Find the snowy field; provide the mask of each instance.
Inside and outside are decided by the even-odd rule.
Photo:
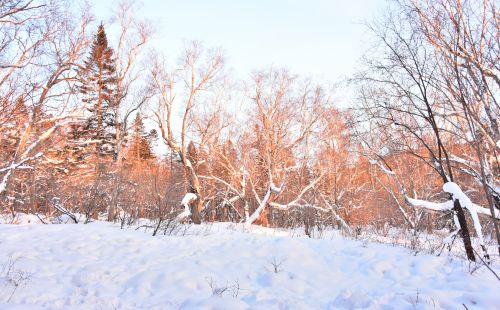
[[[121,230],[116,225],[98,222],[85,225],[0,225],[0,309],[332,309],[467,309],[496,309],[500,309],[500,283],[484,266],[470,275],[468,263],[458,258],[433,256],[422,254],[415,256],[406,248],[351,240],[338,236],[321,240],[287,236],[272,230],[254,227],[251,232],[244,232],[244,227],[230,224],[217,224],[188,229],[185,236],[152,236],[143,232],[130,229]],[[500,274],[497,257],[492,267]]]

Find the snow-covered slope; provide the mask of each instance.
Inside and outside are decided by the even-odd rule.
[[[386,245],[346,240],[339,236],[329,240],[318,240],[272,235],[272,231],[261,230],[251,233],[242,232],[243,227],[224,224],[198,228],[196,234],[184,236],[151,236],[140,231],[124,230],[107,223],[92,223],[87,225],[0,225],[0,309],[253,309],[466,309],[498,309],[500,305],[500,282],[484,267],[472,274],[467,273],[468,263],[456,258],[423,255],[413,256],[405,249]],[[11,261],[10,272],[1,271]]]

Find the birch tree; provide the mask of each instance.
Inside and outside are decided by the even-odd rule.
[[[288,184],[290,174],[308,165],[308,145],[317,129],[321,108],[328,104],[328,97],[321,87],[313,85],[307,81],[303,82],[285,70],[271,70],[258,72],[254,75],[251,95],[252,103],[249,123],[253,131],[252,140],[252,149],[244,155],[243,165],[247,175],[250,193],[256,204],[256,208],[244,219],[247,225],[257,222],[267,224],[266,213],[269,207],[284,210],[294,207],[299,208],[310,205],[305,198],[306,194],[316,186],[323,176],[321,172],[317,173],[301,188],[292,194],[293,198],[281,200]]]
[[[186,195],[182,201],[185,210],[180,217],[190,217],[191,221],[197,224],[201,223],[200,211],[203,205],[203,194],[199,178],[191,162],[187,156],[187,147],[189,142],[188,131],[192,123],[192,115],[194,107],[199,104],[202,99],[202,94],[211,90],[221,74],[224,66],[224,59],[219,51],[205,51],[199,43],[194,43],[187,47],[181,59],[180,67],[172,73],[168,73],[164,62],[158,61],[151,67],[151,76],[152,84],[157,90],[158,107],[154,112],[161,136],[165,144],[178,155],[183,165],[186,179]],[[180,113],[180,120],[176,119],[178,110]],[[177,91],[181,92],[179,97]]]
[[[0,183],[0,195],[5,196],[9,188],[10,182],[18,169],[29,166],[34,160],[41,159],[50,161],[47,153],[55,133],[81,117],[82,113],[72,105],[75,93],[72,87],[76,78],[76,69],[79,65],[83,54],[90,42],[87,30],[92,17],[85,8],[78,21],[73,20],[58,7],[49,2],[19,1],[10,10],[14,11],[2,24],[11,23],[10,28],[14,36],[19,35],[10,43],[23,45],[27,39],[32,48],[18,52],[3,54],[8,57],[13,56],[14,61],[9,65],[2,66],[2,94],[9,94],[9,98],[3,97],[3,100],[14,100],[22,105],[26,112],[23,120],[17,123],[17,129],[21,133],[6,162],[0,170],[3,174]],[[8,121],[2,129],[2,139],[10,133]],[[11,85],[26,85],[25,87],[12,89]],[[26,13],[29,17],[21,17]],[[31,34],[26,40],[27,33]],[[38,52],[43,50],[43,54]]]

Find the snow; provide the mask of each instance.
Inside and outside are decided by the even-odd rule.
[[[491,217],[491,212],[489,209],[479,206],[475,204],[471,205],[473,206],[476,212],[481,214],[486,215]],[[494,209],[494,214],[496,219],[500,219],[500,210],[496,209]]]
[[[443,184],[443,191],[448,193],[452,195],[455,199],[459,199],[462,206],[465,207],[470,206],[472,203],[470,199],[465,195],[457,184],[453,182],[447,182]]]
[[[452,244],[452,243],[456,236],[460,231],[461,230],[461,226],[457,216],[456,213],[457,212],[453,212],[453,221],[456,229],[453,231],[452,231],[450,235],[443,240],[443,243],[448,245]]]
[[[473,203],[471,201],[466,194],[462,192],[460,188],[456,183],[450,182],[446,182],[443,186],[443,191],[453,195],[454,199],[459,199],[461,206],[469,210],[473,219],[477,216],[477,213],[490,216],[491,218],[491,211],[488,209]],[[453,209],[453,200],[449,200],[445,202],[441,203],[432,202],[424,200],[417,199],[409,197],[405,197],[406,201],[411,205],[415,207],[420,207],[436,211],[445,211]],[[500,210],[494,210],[494,214],[495,218],[500,219]]]
[[[189,217],[191,215],[190,206],[191,202],[197,199],[197,195],[193,193],[186,193],[181,202],[181,205],[184,206],[184,211],[177,216],[178,220]]]
[[[185,206],[189,207],[189,204],[193,201],[197,199],[197,195],[193,193],[186,193],[181,202],[182,205]]]
[[[291,238],[289,233],[253,226],[247,232],[245,225],[221,224],[190,226],[185,235],[153,237],[149,234],[131,229],[121,230],[111,223],[95,222],[87,225],[0,225],[0,266],[13,262],[13,273],[28,275],[6,304],[13,288],[5,275],[0,273],[0,309],[260,309],[462,309],[464,304],[469,309],[497,309],[500,303],[499,282],[484,266],[470,275],[467,262],[455,257],[438,257],[424,254],[412,255],[407,249],[380,244],[346,239],[335,233],[329,239]],[[498,274],[500,267],[497,260],[491,266]],[[274,272],[273,263],[280,262],[278,273]]]
[[[448,182],[443,185],[443,191],[448,193],[452,195],[453,199],[459,200],[460,204],[464,208],[466,208],[469,212],[471,216],[474,227],[479,239],[481,244],[484,248],[484,243],[482,231],[482,227],[480,223],[476,208],[470,199],[466,194],[462,192],[461,188],[454,182]]]
[[[47,223],[58,224],[71,224],[76,223],[71,216],[75,217],[76,221],[83,221],[86,215],[77,213],[70,216],[65,214],[54,217],[49,218],[42,214],[29,214],[17,212],[14,217],[10,214],[0,214],[0,223],[16,224],[20,224],[24,225],[29,224],[43,224]]]
[[[437,203],[424,200],[416,199],[408,197],[406,197],[407,202],[413,206],[420,207],[436,211],[442,211],[451,210],[453,207],[453,201],[451,200],[447,201],[443,203]]]
[[[486,251],[484,239],[482,231],[482,226],[479,219],[478,213],[489,215],[491,216],[491,214],[488,210],[473,203],[470,199],[461,189],[458,184],[451,182],[447,182],[443,184],[443,191],[451,195],[454,200],[449,200],[443,203],[437,203],[406,197],[406,199],[411,205],[437,211],[444,211],[453,209],[455,200],[459,200],[461,207],[462,207],[468,210],[472,219],[473,225],[483,250]],[[449,244],[451,241],[460,230],[460,226],[456,214],[454,214],[454,222],[457,229],[444,241]],[[498,213],[493,215],[498,219]]]
[[[245,222],[247,226],[247,229],[253,223],[257,220],[260,214],[264,209],[266,206],[271,194],[271,189],[269,189],[266,193],[264,197],[260,203],[258,208],[254,211],[250,217],[247,217]]]
[[[271,182],[270,187],[270,191],[274,193],[279,193],[283,190],[282,189],[281,187],[277,187],[274,183]]]
[[[0,172],[7,171],[7,173],[3,176],[2,181],[0,184],[0,193],[1,193],[5,192],[7,187],[7,183],[12,174],[12,171],[19,168],[25,163],[31,160],[37,159],[43,155],[43,153],[39,152],[34,156],[22,159],[17,163],[11,163],[11,165],[7,167],[0,170]]]
[[[0,184],[0,193],[2,193],[6,191],[7,182],[12,172],[12,170],[10,170],[3,176],[2,181]]]

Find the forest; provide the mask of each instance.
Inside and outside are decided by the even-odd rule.
[[[354,94],[348,105],[337,104],[332,89],[320,81],[297,75],[285,68],[270,67],[254,71],[241,81],[228,70],[226,57],[219,48],[206,46],[201,42],[189,42],[181,55],[166,54],[154,49],[155,25],[136,17],[134,0],[117,5],[112,23],[97,20],[86,2],[38,0],[0,0],[0,213],[6,223],[16,223],[19,214],[29,214],[46,223],[63,214],[78,224],[99,220],[120,223],[122,227],[143,224],[154,234],[167,234],[174,226],[186,223],[232,222],[276,228],[302,229],[309,238],[330,227],[353,237],[368,229],[379,235],[394,227],[409,236],[445,230],[445,244],[458,242],[469,261],[486,260],[500,252],[500,128],[500,17],[496,0],[391,0],[391,10],[366,27],[377,40],[361,60],[357,72],[338,85]]]

